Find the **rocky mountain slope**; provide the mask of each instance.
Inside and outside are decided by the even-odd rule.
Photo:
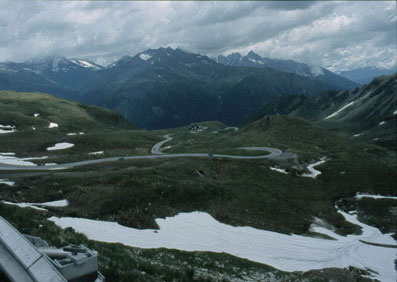
[[[310,66],[306,64],[293,61],[294,60],[287,60],[273,59],[262,57],[251,50],[245,57],[238,53],[233,53],[227,56],[217,56],[216,61],[225,65],[235,66],[252,67],[260,68],[269,67],[280,71],[298,74],[303,76],[316,78],[326,83],[334,85],[335,88],[340,89],[352,89],[358,85],[354,82],[324,68],[317,66]]]
[[[178,49],[161,48],[147,50],[132,57],[126,55],[105,69],[87,60],[69,59],[58,57],[52,57],[20,63],[0,63],[0,89],[24,91],[38,91],[51,93],[57,96],[86,103],[116,110],[135,125],[141,128],[154,129],[181,126],[194,122],[209,120],[219,120],[226,123],[234,123],[243,116],[255,111],[275,98],[284,94],[301,94],[307,96],[313,96],[323,91],[333,89],[345,90],[355,86],[353,82],[340,83],[339,77],[321,69],[322,75],[308,75],[304,72],[291,72],[284,69],[276,70],[273,66],[260,68],[249,66],[227,66],[216,62],[205,56],[188,52]]]
[[[397,97],[395,94],[397,91],[397,74],[375,78],[372,82],[360,88],[357,88],[353,91],[327,91],[315,97],[309,98],[297,95],[287,96],[282,97],[273,101],[254,114],[245,118],[246,122],[260,118],[265,115],[284,114],[301,117],[318,123],[327,127],[338,131],[342,134],[351,138],[365,141],[369,141],[387,147],[396,149],[397,131]]]

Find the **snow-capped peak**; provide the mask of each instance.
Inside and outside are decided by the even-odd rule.
[[[87,68],[99,69],[99,67],[90,62],[86,60],[69,60],[72,62],[80,66]]]
[[[151,56],[147,54],[143,53],[139,55],[140,59],[144,60],[145,61],[151,58],[153,56]]]

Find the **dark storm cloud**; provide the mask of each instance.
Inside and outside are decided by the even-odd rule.
[[[108,63],[126,54],[133,55],[148,48],[156,48],[164,46],[179,47],[191,51],[209,55],[226,54],[236,51],[246,53],[251,49],[267,57],[291,59],[338,70],[376,64],[380,66],[389,67],[396,64],[396,5],[395,1],[379,2],[335,2],[329,1],[238,2],[106,2],[102,1],[82,2],[61,2],[0,1],[0,61],[9,60],[20,61],[36,57],[56,54],[71,57],[85,57],[101,63]]]

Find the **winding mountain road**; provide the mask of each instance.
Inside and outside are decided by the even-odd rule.
[[[205,153],[190,153],[170,154],[166,154],[162,152],[161,146],[167,142],[171,141],[173,138],[168,135],[163,135],[166,139],[155,144],[151,150],[152,155],[130,156],[105,158],[60,164],[56,165],[40,166],[30,166],[18,165],[4,164],[0,163],[0,171],[31,170],[39,171],[48,170],[56,170],[72,168],[79,166],[124,160],[158,159],[163,158],[184,158],[188,157],[207,158],[216,158],[239,159],[243,159],[247,160],[254,159],[287,159],[296,157],[294,153],[284,152],[278,149],[265,147],[242,147],[238,149],[261,151],[265,151],[271,153],[267,155],[249,156],[228,155]]]

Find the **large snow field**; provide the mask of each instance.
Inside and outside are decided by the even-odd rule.
[[[50,221],[63,228],[71,227],[84,234],[90,239],[104,242],[121,243],[128,246],[143,248],[166,248],[193,251],[225,252],[235,256],[266,264],[284,271],[305,271],[332,267],[343,268],[353,266],[362,269],[371,269],[377,272],[373,274],[374,278],[387,282],[395,282],[397,277],[394,267],[394,260],[397,254],[397,249],[366,244],[361,241],[395,245],[395,241],[390,235],[381,233],[378,229],[359,222],[355,216],[339,211],[344,216],[346,220],[362,227],[363,233],[359,235],[340,236],[323,227],[313,227],[314,231],[329,235],[336,240],[330,240],[297,235],[287,235],[275,232],[257,229],[250,227],[236,227],[221,223],[208,214],[203,212],[180,213],[174,217],[168,217],[164,219],[156,219],[159,230],[149,229],[141,230],[123,226],[117,223],[80,218],[62,217],[50,217]]]

